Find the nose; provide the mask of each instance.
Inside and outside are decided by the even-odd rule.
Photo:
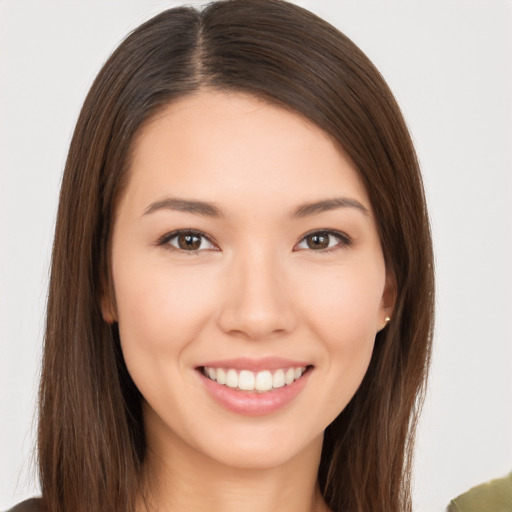
[[[298,317],[294,308],[292,287],[286,277],[282,263],[276,255],[257,250],[250,252],[246,251],[233,261],[227,270],[226,286],[222,292],[223,296],[220,301],[221,309],[218,318],[219,326],[224,332],[251,340],[262,340],[292,332],[296,326]]]

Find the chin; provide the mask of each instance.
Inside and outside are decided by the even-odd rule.
[[[284,438],[281,436],[276,436],[271,439],[257,439],[247,443],[247,439],[233,439],[229,444],[219,445],[212,447],[204,447],[203,452],[216,462],[222,465],[242,470],[268,470],[278,468],[292,462],[296,458],[307,454],[313,448],[321,447],[323,439],[323,430],[322,433],[312,440],[304,440],[292,439],[288,436]]]

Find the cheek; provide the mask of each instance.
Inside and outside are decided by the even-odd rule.
[[[350,270],[332,273],[323,280],[317,273],[316,279],[307,283],[306,292],[302,297],[304,304],[302,310],[307,317],[307,321],[316,339],[322,343],[323,355],[320,366],[325,369],[321,400],[325,408],[319,413],[323,415],[324,423],[328,424],[344,409],[359,387],[366,373],[372,355],[380,310],[385,278],[383,266],[359,268],[352,266]]]
[[[185,368],[190,350],[211,313],[216,297],[214,284],[211,277],[207,285],[201,272],[191,273],[179,268],[169,269],[167,265],[151,264],[153,265],[129,264],[126,260],[115,267],[114,282],[116,297],[119,331],[123,355],[128,371],[137,387],[147,402],[160,411],[165,411],[169,406],[173,409],[179,408],[180,398],[173,390],[183,390],[183,379],[190,378],[190,372]]]
[[[309,323],[317,329],[322,339],[336,347],[343,347],[345,343],[357,343],[357,340],[374,339],[378,323],[385,280],[384,267],[379,265],[369,266],[362,265],[358,266],[352,265],[335,272],[317,273],[314,279],[306,281],[302,295],[303,309],[309,318]]]
[[[125,360],[141,361],[143,357],[157,364],[177,363],[176,355],[192,343],[207,321],[216,296],[214,284],[210,278],[210,286],[205,281],[206,277],[199,272],[193,273],[184,271],[177,268],[169,269],[156,264],[143,266],[118,264],[114,276],[114,281],[120,336]]]

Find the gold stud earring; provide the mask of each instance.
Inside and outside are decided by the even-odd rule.
[[[385,316],[384,322],[385,322],[383,327],[380,329],[383,330],[386,326],[387,328],[387,326],[391,319],[388,315],[386,318]]]
[[[384,325],[380,328],[378,332],[382,331],[386,326],[387,328],[388,323],[390,322],[391,318],[387,316],[388,317],[385,317],[384,321]]]

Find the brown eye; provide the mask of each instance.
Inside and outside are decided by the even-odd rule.
[[[165,236],[159,243],[159,245],[165,245],[174,250],[180,250],[192,253],[195,252],[199,252],[203,250],[211,250],[216,248],[215,246],[203,233],[190,231],[177,231]]]
[[[350,239],[342,233],[329,231],[318,231],[305,235],[296,247],[299,249],[310,249],[314,251],[323,251],[328,252],[335,249],[350,246]]]
[[[313,249],[324,249],[329,247],[330,240],[330,236],[326,233],[320,234],[313,234],[306,237],[305,238],[308,248]]]
[[[182,234],[177,237],[178,245],[180,249],[187,250],[196,250],[200,248],[201,244],[201,239],[199,236],[192,234]]]

